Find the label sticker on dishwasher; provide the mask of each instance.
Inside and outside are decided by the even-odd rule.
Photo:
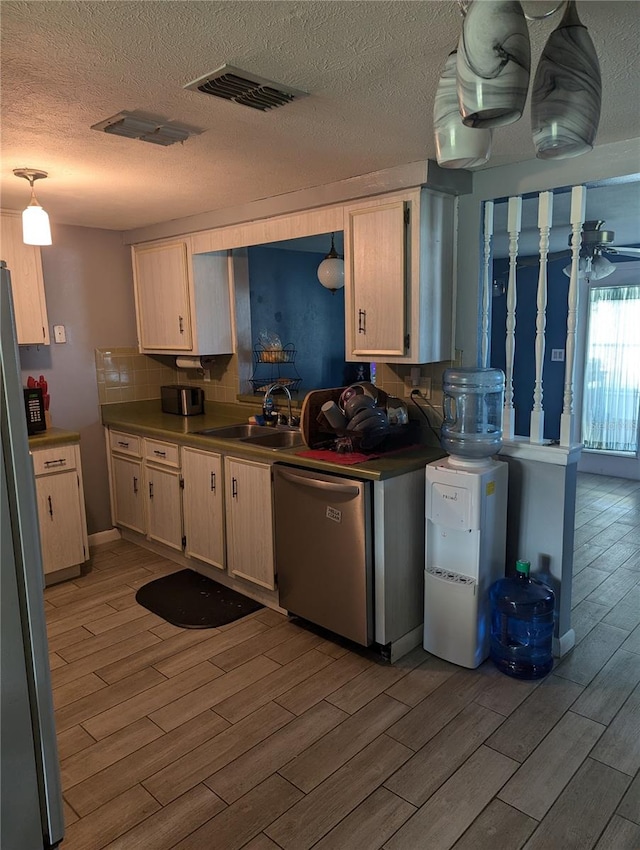
[[[339,509],[334,508],[330,506],[326,506],[326,518],[338,523],[342,522],[341,521],[342,513]]]

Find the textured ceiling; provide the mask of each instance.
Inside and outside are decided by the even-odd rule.
[[[2,94],[1,188],[3,208],[22,209],[28,197],[28,185],[11,174],[15,167],[35,167],[49,171],[50,178],[37,184],[37,196],[56,222],[123,230],[231,206],[435,156],[431,119],[435,89],[442,63],[457,41],[461,23],[457,2],[415,0],[323,2],[154,1],[15,2],[0,2]],[[603,107],[598,144],[640,136],[639,3],[591,0],[577,4],[582,21],[588,26],[600,58],[603,78]],[[185,84],[227,62],[275,81],[311,92],[311,96],[265,114],[182,88]],[[203,134],[166,148],[92,131],[90,126],[122,110],[140,110],[200,128]],[[528,113],[517,124],[495,131],[492,166],[534,158]],[[534,64],[558,17],[530,24]],[[550,8],[549,0],[525,0],[523,8],[534,13]]]

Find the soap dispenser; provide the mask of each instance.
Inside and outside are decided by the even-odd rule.
[[[274,404],[273,400],[269,394],[263,404],[263,415],[266,425],[274,425],[276,421],[277,414],[275,412]]]

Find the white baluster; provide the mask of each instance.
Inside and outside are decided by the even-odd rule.
[[[503,433],[505,439],[513,439],[515,432],[515,411],[513,401],[513,373],[515,350],[515,336],[517,292],[516,287],[516,267],[518,251],[518,241],[521,228],[522,197],[510,197],[508,203],[509,262],[509,274],[507,294],[506,337],[505,398],[503,417]]]
[[[547,291],[547,264],[550,229],[552,225],[553,211],[553,192],[540,192],[538,202],[538,225],[540,236],[539,244],[540,260],[537,294],[536,336],[535,343],[535,362],[536,368],[533,401],[533,406],[530,419],[530,442],[541,444],[544,440],[543,378],[543,369],[545,349],[545,338]]]
[[[582,240],[581,233],[585,217],[586,197],[586,186],[573,186],[571,196],[571,226],[572,230],[571,243],[571,271],[568,298],[567,332],[566,343],[564,393],[560,432],[560,446],[568,446],[572,445],[574,426],[573,393],[577,312],[578,306],[579,254]]]
[[[484,207],[484,234],[483,280],[482,323],[482,361],[481,366],[489,367],[490,353],[489,326],[491,295],[492,290],[490,276],[490,266],[491,246],[493,234],[494,216],[494,201],[486,201]]]

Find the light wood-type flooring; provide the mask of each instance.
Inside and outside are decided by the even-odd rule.
[[[577,647],[541,682],[516,681],[499,673],[489,661],[474,671],[458,668],[417,649],[392,666],[320,636],[268,608],[220,629],[182,631],[136,604],[135,589],[153,578],[180,567],[130,543],[123,541],[95,550],[88,574],[45,592],[66,818],[65,850],[309,850],[485,850],[571,850],[640,849],[640,482],[581,474],[578,495],[573,618]]]

